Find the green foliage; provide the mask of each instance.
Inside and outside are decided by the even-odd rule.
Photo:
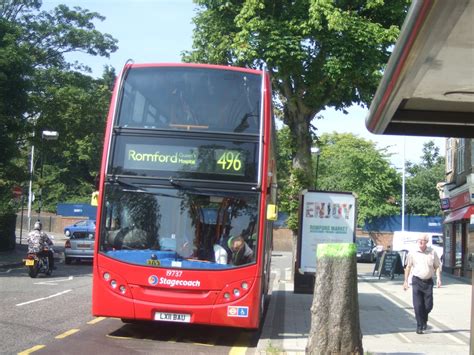
[[[344,111],[353,104],[368,105],[374,94],[406,13],[410,1],[402,0],[322,1],[256,0],[248,1],[226,0],[194,0],[200,8],[194,19],[195,24],[193,50],[183,54],[184,61],[235,65],[256,68],[266,67],[271,74],[274,93],[282,107],[282,118],[290,132],[291,140],[295,142],[292,158],[293,169],[302,169],[307,176],[306,180],[310,179],[313,173],[310,150],[314,137],[314,128],[311,123],[318,113],[329,107]]]
[[[385,149],[377,149],[374,142],[363,139],[351,134],[339,134],[335,132],[330,134],[323,134],[316,144],[320,149],[320,159],[318,167],[318,190],[354,192],[357,196],[358,206],[358,225],[362,226],[365,221],[373,218],[400,214],[401,198],[401,174],[388,164],[390,156]],[[407,162],[406,197],[406,203],[405,208],[406,214],[435,216],[440,214],[439,197],[436,187],[437,183],[444,180],[445,163],[444,158],[439,156],[439,150],[431,141],[424,144],[422,160],[420,164],[414,165]],[[288,133],[289,128],[285,127],[278,131],[278,142],[280,149],[277,160],[279,179],[279,210],[290,212],[289,225],[295,232],[298,227],[298,219],[299,191],[315,184],[315,180],[307,181],[303,171],[293,170],[290,165],[294,152],[292,146],[293,142]]]
[[[362,226],[365,220],[377,217],[399,214],[401,210],[397,204],[401,190],[401,177],[388,161],[389,156],[384,149],[377,149],[374,142],[363,139],[351,134],[343,134],[333,133],[331,134],[323,134],[320,138],[319,146],[321,150],[317,185],[318,189],[330,191],[342,191],[353,192],[357,195],[358,213],[358,225]]]
[[[358,225],[363,225],[365,220],[371,218],[391,215],[400,213],[399,203],[401,190],[401,176],[388,162],[389,157],[385,149],[377,149],[374,143],[350,134],[331,133],[322,135],[317,143],[320,149],[320,159],[318,167],[318,190],[354,192],[357,196],[358,206]],[[293,143],[288,133],[288,128],[283,128],[278,133],[279,146],[281,147],[277,162],[279,170],[279,209],[290,213],[289,226],[296,232],[298,219],[299,192],[303,189],[315,185],[315,180],[307,180],[307,174],[301,170],[288,169],[289,163],[294,155],[294,151],[291,147]]]
[[[291,139],[291,133],[286,126],[281,129],[277,131],[277,163],[278,181],[287,181],[291,175],[292,161],[295,154],[295,146],[296,142]]]
[[[432,216],[441,215],[439,197],[439,193],[436,187],[437,183],[441,182],[445,180],[445,159],[439,156],[439,148],[435,146],[434,141],[430,141],[424,144],[422,160],[420,164],[414,165],[408,162],[406,170],[409,176],[406,179],[406,185],[405,210],[407,214]]]
[[[86,202],[90,201],[90,195],[95,188],[94,183],[99,171],[107,112],[111,94],[107,77],[111,72],[104,73],[104,79],[94,79],[76,72],[65,72],[52,69],[43,72],[41,77],[43,90],[42,95],[42,113],[40,119],[41,125],[58,131],[59,137],[58,141],[41,142],[39,132],[35,143],[39,148],[38,154],[44,154],[44,168],[43,181],[38,181],[38,185],[43,186],[43,203],[48,210],[54,210],[57,201],[66,201]]]
[[[12,200],[11,190],[13,186],[17,185],[18,181],[26,178],[19,160],[21,155],[18,146],[22,141],[25,131],[25,119],[23,115],[30,86],[27,78],[31,73],[31,59],[27,49],[17,39],[19,35],[19,29],[13,24],[8,22],[4,18],[0,18],[0,215],[10,213],[16,209],[16,205]]]
[[[93,178],[98,169],[105,115],[110,95],[110,82],[115,73],[109,71],[103,80],[96,80],[72,70],[91,71],[79,63],[68,63],[64,57],[65,53],[77,51],[94,55],[107,56],[117,49],[116,42],[110,35],[101,33],[95,29],[93,21],[104,19],[99,14],[78,8],[70,9],[63,4],[49,12],[41,11],[41,1],[35,0],[2,1],[0,8],[0,142],[0,211],[15,209],[11,202],[11,187],[17,185],[26,185],[29,167],[28,158],[31,143],[37,148],[36,157],[44,157],[43,180],[35,179],[35,189],[44,188],[44,196],[49,196],[46,205],[55,203],[71,196],[86,196],[92,190]],[[41,145],[41,131],[47,129],[60,132],[60,140]],[[35,171],[37,178],[40,161],[36,158]]]
[[[283,211],[289,212],[289,216],[287,221],[287,225],[292,231],[296,232],[298,228],[298,211],[300,195],[301,191],[309,186],[308,176],[304,170],[291,168],[289,178],[286,180],[279,182],[279,208]]]

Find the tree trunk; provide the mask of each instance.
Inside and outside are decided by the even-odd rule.
[[[284,108],[284,123],[287,124],[290,130],[292,139],[296,142],[295,147],[295,155],[293,159],[293,168],[298,169],[307,170],[308,177],[312,177],[312,163],[310,150],[313,142],[311,132],[310,124],[312,116],[311,115],[311,111],[306,108],[300,98],[294,96],[294,93],[286,87],[281,89],[283,90],[288,98],[287,102]]]
[[[317,248],[317,258],[315,288],[311,310],[311,328],[306,349],[306,354],[363,354],[362,335],[360,327],[358,298],[357,279],[356,244],[338,243],[334,244],[319,244]]]
[[[303,117],[293,118],[293,125],[289,126],[291,134],[296,143],[298,142],[295,147],[296,151],[293,160],[293,168],[307,170],[308,175],[312,176],[313,169],[312,168],[311,151],[312,141],[311,132],[308,121]]]

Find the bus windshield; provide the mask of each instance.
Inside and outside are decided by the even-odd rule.
[[[150,188],[142,189],[133,185],[125,186],[107,185],[105,190],[103,224],[100,234],[100,251],[110,257],[129,263],[154,267],[197,269],[225,269],[254,263],[257,245],[258,209],[258,197],[256,193],[238,192],[228,196],[221,192],[203,193],[181,188]]]
[[[118,126],[126,128],[166,129],[174,130],[200,131],[255,134],[259,133],[260,116],[261,76],[251,73],[203,68],[167,67],[151,67],[141,68],[129,68],[125,76],[118,120]]]

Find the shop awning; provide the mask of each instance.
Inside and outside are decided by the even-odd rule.
[[[385,70],[384,75],[372,102],[366,124],[369,131],[379,134],[452,137],[462,137],[471,138],[474,127],[474,54],[473,48],[474,34],[472,22],[474,17],[474,1],[468,0],[445,1],[441,0],[413,0],[398,40]]]
[[[444,223],[451,223],[451,222],[460,220],[465,219],[469,219],[472,217],[470,216],[474,214],[474,205],[470,205],[457,210],[453,211],[448,214],[443,222]]]

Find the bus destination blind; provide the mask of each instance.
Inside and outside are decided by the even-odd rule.
[[[203,146],[197,147],[162,145],[137,144],[126,143],[123,166],[128,170],[159,170],[181,172],[209,173],[214,174],[244,176],[245,172],[246,155],[245,151],[212,146]]]

